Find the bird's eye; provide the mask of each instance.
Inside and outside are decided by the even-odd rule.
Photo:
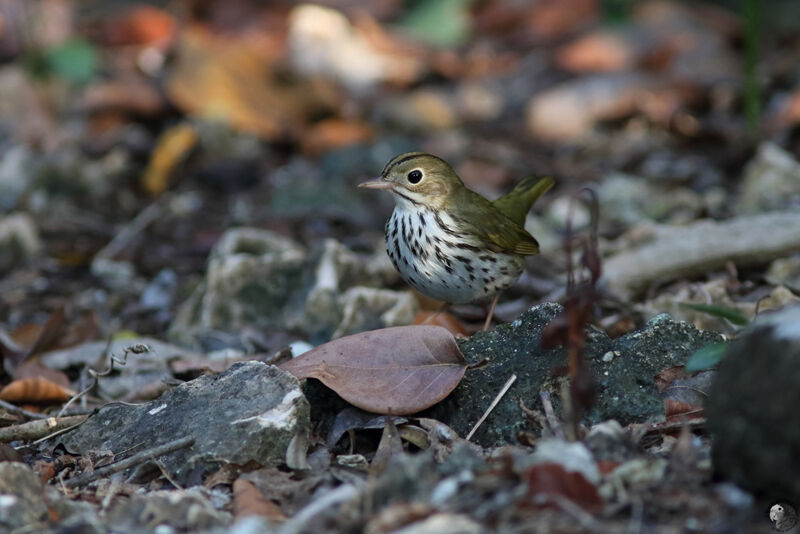
[[[415,184],[419,183],[423,177],[423,175],[421,171],[417,169],[415,169],[408,173],[407,178],[410,183]]]

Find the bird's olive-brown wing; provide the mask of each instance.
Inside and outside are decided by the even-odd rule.
[[[530,255],[539,253],[539,243],[524,228],[501,213],[490,202],[480,195],[468,190],[472,194],[469,202],[462,202],[457,217],[466,230],[470,231],[485,241],[487,248],[495,252],[509,252],[522,255]]]

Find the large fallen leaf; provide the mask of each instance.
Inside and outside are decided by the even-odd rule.
[[[326,109],[311,83],[290,83],[280,80],[271,67],[246,38],[240,39],[215,35],[199,26],[191,26],[182,32],[173,70],[166,83],[167,94],[174,105],[191,116],[225,123],[238,130],[255,134],[267,140],[277,140],[287,133],[297,136],[307,117]]]
[[[348,336],[329,342],[279,366],[299,378],[316,378],[332,389],[348,402],[367,411],[397,415],[416,413],[433,405],[445,398],[456,386],[464,375],[467,364],[452,335],[443,327],[418,325],[381,329]]]

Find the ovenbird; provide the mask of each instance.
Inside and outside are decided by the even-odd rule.
[[[532,177],[522,180],[512,191],[492,202],[466,187],[452,167],[441,158],[421,152],[413,152],[397,156],[388,162],[378,178],[359,184],[359,187],[390,190],[395,200],[395,208],[385,227],[386,248],[393,264],[407,283],[428,297],[455,304],[483,300],[496,295],[514,283],[524,270],[524,256],[539,253],[539,244],[523,227],[526,214],[536,199],[552,187],[553,181],[550,177],[537,180]]]

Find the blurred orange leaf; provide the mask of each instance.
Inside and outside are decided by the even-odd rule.
[[[416,413],[444,399],[458,384],[464,375],[467,364],[451,333],[439,326],[403,326],[370,331],[341,338],[322,345],[278,366],[299,378],[316,378],[332,389],[348,402],[367,411],[397,415]]]
[[[121,16],[110,21],[106,28],[106,41],[112,45],[148,45],[153,44],[167,45],[174,35],[176,24],[174,18],[167,12],[151,6],[138,6],[132,8]]]
[[[42,377],[35,377],[16,380],[5,386],[0,392],[0,399],[10,402],[64,402],[77,393],[72,390],[62,386]]]
[[[297,134],[305,116],[319,110],[320,104],[310,86],[282,83],[277,80],[265,58],[250,46],[247,40],[214,35],[198,26],[192,26],[182,33],[173,72],[167,82],[167,90],[169,97],[176,106],[190,115],[210,120],[223,121],[236,129],[256,134],[268,140],[274,140],[289,132]]]
[[[188,124],[179,124],[164,131],[160,137],[152,153],[147,167],[142,177],[142,188],[151,195],[156,196],[164,192],[169,187],[169,179],[177,165],[185,159],[188,153],[195,145],[197,141],[197,135],[193,127]]]
[[[558,52],[556,59],[558,65],[563,69],[575,72],[612,72],[624,70],[634,66],[635,54],[631,44],[619,35],[608,32],[597,32],[585,36],[567,45]]]
[[[237,520],[250,516],[258,516],[267,518],[273,521],[284,521],[287,517],[281,510],[279,506],[269,499],[264,496],[252,482],[242,479],[237,479],[233,484],[233,493],[234,515]]]
[[[326,119],[315,124],[303,135],[302,142],[303,151],[310,155],[317,155],[338,148],[367,141],[371,138],[373,133],[369,125],[359,121],[339,119]]]

